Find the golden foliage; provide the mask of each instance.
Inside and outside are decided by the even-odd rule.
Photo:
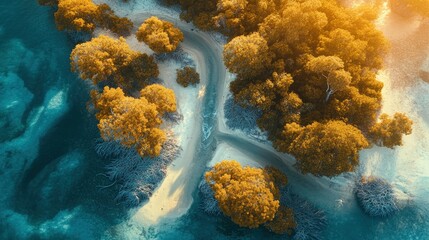
[[[199,83],[200,81],[200,77],[195,68],[187,66],[182,69],[178,69],[177,71],[177,75],[176,79],[177,83],[184,87],[186,87],[189,85],[194,85]]]
[[[408,118],[405,114],[401,113],[395,113],[392,120],[387,114],[383,114],[379,117],[381,121],[375,124],[370,130],[370,136],[377,145],[393,148],[395,146],[402,146],[402,135],[408,135],[412,133],[412,127],[413,121]]]
[[[271,78],[269,78],[264,81],[249,84],[248,87],[243,89],[236,94],[236,98],[242,103],[245,103],[246,105],[255,106],[263,110],[267,110],[271,108],[277,102],[275,102],[278,95],[283,99],[288,97],[288,92],[289,88],[293,82],[292,77],[290,74],[283,73],[281,74],[274,72]]]
[[[257,33],[252,34],[247,36],[240,36],[233,39],[227,44],[225,46],[223,53],[225,64],[228,69],[232,72],[240,75],[244,77],[253,77],[258,75],[262,71],[266,70],[271,63],[271,56],[269,52],[266,40]]]
[[[125,36],[129,35],[133,26],[132,22],[126,18],[121,18],[115,15],[113,10],[106,4],[97,5],[92,2],[92,0],[59,0],[58,5],[58,9],[55,15],[55,19],[57,27],[60,30],[82,31],[93,32],[96,27],[106,28],[118,35]]]
[[[148,91],[145,96],[149,96],[149,93],[153,94],[149,100],[143,96],[138,99],[126,96],[120,88],[113,88],[105,87],[101,94],[92,94],[95,108],[98,111],[96,116],[99,122],[98,126],[102,138],[106,141],[118,141],[123,145],[130,148],[135,148],[142,157],[149,156],[155,156],[159,155],[163,144],[166,139],[166,134],[158,127],[162,124],[161,115],[166,111],[175,110],[176,103],[173,93],[173,100],[163,105],[163,109],[158,109],[158,102],[152,102],[157,100],[165,97],[158,95],[169,91],[166,88],[158,91]],[[155,88],[163,88],[161,85]],[[166,105],[171,103],[171,107]]]
[[[99,5],[98,10],[100,12],[101,20],[99,24],[100,26],[108,29],[119,36],[127,36],[131,34],[131,31],[133,27],[133,23],[128,18],[124,17],[120,17],[116,16],[113,10],[106,4],[103,4]]]
[[[359,162],[359,151],[369,146],[368,142],[359,129],[340,121],[330,121],[325,123],[320,123],[316,122],[303,128],[291,128],[288,125],[283,132],[284,137],[296,136],[287,149],[279,149],[291,153],[296,157],[298,168],[304,173],[311,173],[316,176],[326,176],[330,177],[335,176],[344,172],[352,172]],[[278,147],[287,147],[287,146],[276,146]]]
[[[143,98],[147,99],[150,103],[155,104],[157,109],[160,113],[161,115],[165,113],[166,112],[175,112],[177,107],[176,106],[176,101],[174,91],[163,86],[158,84],[153,84],[146,87],[140,91],[141,95],[141,98]]]
[[[127,90],[137,87],[142,87],[146,85],[147,80],[151,77],[156,77],[159,73],[158,68],[152,57],[134,51],[129,47],[124,38],[115,39],[102,35],[98,37],[94,38],[90,41],[85,43],[79,44],[74,48],[70,56],[72,71],[79,73],[81,79],[90,79],[95,85],[102,81],[109,80],[113,80],[115,84]]]
[[[177,47],[184,39],[183,33],[171,23],[170,22],[161,20],[156,17],[152,16],[144,21],[144,22],[137,31],[136,36],[139,41],[144,42],[154,51],[157,53],[171,52],[177,49]]]
[[[96,28],[96,23],[100,21],[100,14],[98,10],[98,6],[90,0],[60,0],[58,5],[58,9],[55,15],[55,19],[57,26],[59,30],[69,30],[86,31],[91,32]]]
[[[292,235],[293,231],[296,227],[296,223],[294,219],[294,217],[292,209],[284,207],[285,206],[280,206],[280,207],[276,214],[274,219],[271,221],[265,224],[265,227],[269,230],[277,234],[286,234]]]
[[[199,28],[205,30],[213,30],[215,24],[213,18],[216,13],[217,4],[217,0],[203,0],[205,1],[197,0],[163,0],[168,4],[180,4],[183,10],[180,16],[180,18],[188,22],[192,21]]]
[[[215,197],[218,202],[221,209],[225,215],[231,217],[232,221],[243,227],[255,228],[264,223],[273,220],[279,207],[278,194],[279,191],[275,184],[272,176],[262,169],[249,167],[242,167],[237,161],[223,161],[216,164],[211,171],[207,172],[205,176],[206,180],[210,185],[214,192]]]
[[[153,57],[143,53],[144,54],[139,54],[131,60],[131,62],[124,66],[119,68],[119,76],[115,80],[119,86],[120,86],[125,90],[129,91],[135,89],[141,89],[147,85],[150,81],[147,80],[157,77],[159,75],[159,71],[158,66],[155,61]]]
[[[352,170],[357,163],[358,150],[365,147],[369,144],[360,131],[367,133],[375,123],[378,112],[381,106],[381,92],[383,84],[376,79],[376,72],[383,67],[383,60],[389,46],[384,36],[374,25],[380,10],[380,0],[354,8],[346,8],[336,0],[214,0],[209,1],[207,8],[198,4],[199,0],[171,0],[182,5],[183,15],[195,22],[198,16],[212,17],[212,21],[206,20],[206,24],[234,38],[224,46],[224,60],[226,67],[233,73],[237,74],[236,80],[231,83],[230,89],[239,104],[259,108],[263,112],[257,124],[263,130],[268,131],[268,137],[280,151],[300,154],[297,145],[292,149],[290,147],[296,139],[302,141],[311,134],[302,133],[318,126],[333,135],[334,125],[339,127],[339,139],[346,143],[344,130],[352,128],[350,134],[357,142],[345,147],[335,142],[317,142],[312,146],[307,146],[305,150],[306,156],[298,156],[307,160],[320,158],[320,152],[330,151],[340,155],[342,160],[337,166],[330,157],[323,169],[319,167],[312,168],[304,164],[302,168],[317,175],[329,174],[329,176]],[[319,141],[329,141],[329,139],[319,136]],[[421,0],[402,0],[419,2]],[[277,79],[284,79],[279,84]],[[344,160],[349,158],[349,164]]]
[[[92,39],[91,41],[77,45],[73,50],[70,57],[72,70],[80,73],[80,79],[91,79],[96,85],[101,81],[111,78],[119,78],[118,69],[127,65],[135,58],[137,57],[138,53],[130,49],[124,38],[120,38],[117,40],[100,34],[100,36]]]
[[[280,171],[279,169],[269,166],[270,167],[265,167],[264,170],[267,173],[271,176],[277,188],[283,187],[283,186],[287,185],[288,181],[288,180],[285,174]],[[276,197],[278,197],[277,195]]]

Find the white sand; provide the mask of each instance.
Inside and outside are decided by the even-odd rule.
[[[384,83],[383,93],[382,112],[392,115],[396,112],[406,113],[414,122],[412,134],[404,137],[404,145],[391,149],[375,147],[362,152],[361,160],[363,172],[367,175],[374,175],[381,176],[393,182],[395,186],[400,192],[402,197],[415,200],[429,202],[429,191],[427,187],[429,183],[429,115],[427,109],[429,105],[429,84],[424,82],[418,77],[420,70],[429,57],[429,25],[420,22],[417,17],[405,19],[385,9],[385,16],[379,23],[379,27],[391,42],[392,46],[391,52],[387,57],[387,62],[385,70],[380,72],[377,78]]]
[[[200,75],[202,82],[196,87],[183,88],[175,82],[175,67],[163,65],[160,69],[160,78],[164,80],[167,86],[171,88],[175,91],[178,102],[178,110],[184,117],[183,121],[178,125],[174,127],[173,131],[178,138],[179,144],[183,149],[181,155],[168,167],[166,177],[145,205],[137,211],[133,218],[138,222],[151,225],[159,222],[163,217],[174,218],[181,216],[189,208],[192,203],[192,199],[186,203],[184,208],[179,206],[179,201],[191,193],[185,193],[183,190],[188,178],[192,175],[185,175],[189,170],[192,165],[193,157],[197,144],[198,137],[201,131],[201,127],[194,126],[201,126],[200,110],[202,104],[201,99],[204,96],[198,93],[203,89],[206,83],[207,75],[205,68],[201,68],[201,63],[204,61],[201,54],[183,46],[184,50],[192,55],[192,58],[196,60],[196,67]]]
[[[178,138],[179,143],[183,150],[180,156],[168,167],[166,177],[145,205],[137,210],[132,218],[136,223],[144,225],[155,225],[165,218],[169,219],[178,217],[187,212],[193,201],[191,194],[192,188],[185,192],[184,188],[189,180],[193,177],[198,177],[192,175],[193,161],[199,161],[193,157],[197,149],[199,137],[201,134],[202,119],[200,114],[206,85],[208,80],[207,71],[205,64],[203,53],[196,50],[192,47],[192,44],[185,39],[181,46],[183,50],[191,55],[196,64],[196,68],[200,75],[201,83],[195,87],[184,88],[180,86],[175,82],[177,65],[173,64],[160,64],[160,78],[164,80],[166,86],[174,90],[178,104],[178,110],[184,117],[183,121],[178,125],[173,128],[173,132]],[[96,0],[95,3],[108,3],[118,15],[128,17],[135,25],[135,31],[145,19],[154,15],[174,23],[184,31],[189,31],[195,28],[192,24],[187,24],[180,21],[178,12],[159,5],[156,1],[142,1],[128,4],[125,8],[125,4],[109,0]],[[133,49],[150,54],[153,53],[146,45],[137,41],[134,36],[129,36],[127,41]],[[207,33],[201,33],[201,35],[210,46],[220,51],[221,47],[218,42]],[[219,81],[223,82],[221,78]]]
[[[223,142],[218,145],[214,155],[211,161],[209,162],[207,166],[212,168],[215,164],[220,162],[224,160],[234,160],[238,162],[243,166],[259,167],[263,167],[267,165],[266,162],[258,162],[246,153],[239,150],[228,144],[228,143]]]

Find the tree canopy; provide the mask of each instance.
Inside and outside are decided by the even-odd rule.
[[[196,69],[192,67],[187,66],[182,69],[178,69],[176,73],[177,75],[176,79],[177,83],[183,86],[183,87],[187,87],[189,85],[194,85],[199,83],[200,81],[200,76],[196,71]]]
[[[126,97],[121,88],[113,88],[105,87],[101,94],[93,93],[94,106],[97,111],[96,117],[99,122],[98,126],[102,138],[106,141],[117,141],[126,147],[133,148],[143,157],[148,156],[155,156],[159,155],[163,144],[166,140],[166,135],[164,131],[159,128],[162,122],[161,117],[164,112],[172,112],[176,110],[176,105],[174,92],[160,85],[152,85],[142,89],[142,95],[140,98]]]
[[[84,31],[93,32],[96,26],[96,23],[100,21],[100,13],[98,10],[98,6],[90,0],[60,0],[58,4],[58,9],[55,15],[55,19],[57,26],[59,30],[71,30]]]
[[[114,11],[106,4],[97,5],[90,0],[58,0],[58,9],[55,14],[55,21],[58,29],[61,30],[78,31],[93,32],[96,27],[106,28],[119,35],[124,36],[129,35],[133,26],[132,22],[126,18],[121,18],[115,15]],[[56,2],[42,0],[41,4],[53,5]]]
[[[242,167],[237,161],[222,161],[214,166],[212,170],[206,173],[205,178],[214,191],[214,195],[223,213],[231,218],[233,222],[243,227],[255,228],[264,223],[273,220],[280,205],[279,200],[279,191],[275,184],[272,176],[262,169],[247,167]]]
[[[182,5],[182,17],[204,29],[217,30],[229,36],[230,40],[225,46],[223,54],[225,64],[229,71],[236,74],[236,79],[229,85],[234,98],[240,105],[259,108],[263,112],[257,123],[261,129],[267,131],[268,137],[278,150],[293,154],[297,159],[301,170],[319,175],[335,176],[345,171],[352,171],[358,160],[358,151],[370,145],[364,134],[369,136],[372,128],[376,123],[381,104],[381,92],[383,84],[376,79],[377,73],[383,66],[383,59],[388,49],[388,42],[374,24],[378,14],[379,6],[366,4],[359,7],[347,8],[335,0],[236,0],[209,0],[207,6],[199,5],[197,0],[169,0]],[[356,141],[347,146],[333,142],[323,143],[314,140],[329,142],[329,138],[309,136],[321,131],[333,136],[336,131],[340,142],[348,143],[347,136]],[[328,160],[319,153],[333,152],[341,157],[341,161]],[[312,145],[308,145],[305,151],[298,151],[298,143],[311,140],[316,142]],[[325,164],[306,165],[309,159]],[[285,128],[295,133],[286,136]],[[396,131],[400,136],[408,131]],[[199,21],[206,18],[204,25]],[[311,132],[304,135],[304,129]]]
[[[225,64],[230,71],[244,77],[252,77],[259,74],[261,71],[265,70],[271,63],[271,57],[268,51],[268,46],[266,40],[259,35],[259,33],[255,33],[245,36],[240,36],[235,38],[227,44],[225,45],[223,53],[224,55]]]
[[[280,140],[281,144],[277,146],[280,150],[289,152],[295,156],[297,161],[296,166],[304,173],[311,173],[316,176],[335,176],[341,173],[346,172],[353,171],[359,162],[359,151],[369,146],[368,142],[360,130],[341,121],[331,121],[324,123],[315,122],[305,127],[300,127],[296,124],[287,124],[283,132],[285,140]],[[286,142],[292,140],[289,145],[283,144]]]
[[[152,16],[144,21],[137,31],[136,36],[139,41],[144,42],[154,51],[157,53],[173,52],[178,47],[179,43],[183,41],[184,39],[183,33],[171,23],[167,21],[161,20],[156,17]]]
[[[382,114],[380,117],[380,121],[373,126],[370,130],[370,136],[374,142],[378,145],[387,147],[391,148],[402,145],[402,135],[408,135],[412,133],[412,126],[413,122],[404,114],[400,113],[394,113],[393,119],[386,114]]]
[[[90,79],[95,85],[103,81],[112,80],[118,86],[127,90],[137,87],[144,87],[147,83],[149,78],[158,76],[159,72],[153,57],[132,50],[126,42],[124,38],[115,39],[102,35],[88,42],[77,45],[73,50],[70,57],[72,70],[79,73],[81,79]]]

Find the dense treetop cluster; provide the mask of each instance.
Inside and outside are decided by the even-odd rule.
[[[113,88],[105,87],[101,94],[93,93],[94,104],[97,111],[96,117],[99,122],[98,126],[102,138],[106,141],[118,141],[124,146],[131,148],[135,148],[142,157],[149,156],[154,157],[160,154],[162,145],[166,140],[166,135],[164,131],[159,128],[162,122],[161,118],[164,113],[176,111],[176,103],[175,96],[173,91],[157,84],[153,84],[142,89],[140,93],[140,98],[126,97],[121,88]]]
[[[279,170],[269,167],[264,169],[249,167],[243,167],[237,162],[233,160],[225,160],[215,165],[212,170],[206,172],[205,176],[206,180],[213,190],[215,198],[218,202],[220,208],[225,215],[231,218],[232,221],[243,227],[255,228],[263,224],[267,224],[267,228],[277,233],[283,233],[290,232],[295,225],[292,210],[280,205],[280,195],[279,188],[287,184],[287,178]]]
[[[200,81],[200,77],[195,68],[187,66],[182,69],[178,69],[176,73],[177,77],[176,78],[177,83],[184,87],[186,87],[190,85],[194,85],[199,83]]]
[[[73,50],[70,57],[72,70],[79,73],[81,79],[89,79],[96,85],[103,81],[109,81],[114,83],[114,85],[122,88],[127,91],[135,89],[140,89],[148,84],[150,79],[158,76],[159,72],[158,67],[152,56],[132,50],[126,42],[124,38],[115,39],[104,35],[101,35],[88,42],[77,45]]]
[[[91,92],[94,107],[97,112],[96,117],[99,122],[98,126],[102,138],[107,141],[118,141],[124,146],[135,149],[142,157],[149,156],[153,157],[160,154],[162,145],[166,140],[166,133],[159,128],[162,122],[161,117],[166,113],[176,111],[176,101],[174,92],[158,84],[150,84],[150,79],[159,75],[158,67],[153,57],[132,50],[123,38],[116,39],[101,35],[86,43],[78,44],[73,50],[70,57],[72,70],[78,73],[82,79],[91,81],[94,88],[98,89],[102,85],[106,86],[101,93],[97,90]],[[127,94],[140,97],[125,96],[124,89]]]
[[[175,51],[177,47],[184,39],[183,33],[171,23],[167,21],[162,20],[156,17],[152,16],[144,21],[138,30],[136,36],[139,41],[144,42],[156,53],[163,53]]]
[[[346,171],[353,171],[358,162],[359,150],[370,146],[370,142],[389,147],[401,144],[402,135],[411,133],[412,122],[404,116],[391,119],[385,116],[377,124],[377,118],[381,105],[381,91],[383,84],[376,79],[377,71],[383,67],[383,58],[388,49],[388,43],[380,31],[375,28],[374,21],[378,15],[377,8],[366,5],[354,8],[346,8],[335,0],[211,0],[202,2],[197,0],[166,0],[167,3],[179,3],[182,7],[182,18],[193,22],[202,29],[217,30],[229,36],[230,40],[224,48],[224,59],[226,67],[237,76],[230,87],[236,101],[243,106],[257,107],[262,110],[263,114],[258,123],[259,127],[268,132],[269,138],[278,150],[293,154],[297,159],[297,165],[302,171],[319,175],[334,176]]]
[[[105,141],[116,141],[128,148],[134,148],[143,157],[149,156],[154,157],[160,154],[162,146],[166,140],[166,133],[160,127],[164,113],[176,112],[176,99],[173,91],[157,84],[150,85],[159,74],[158,66],[152,56],[132,50],[123,37],[115,38],[101,35],[88,41],[77,45],[73,50],[70,57],[72,71],[78,73],[81,79],[91,81],[93,90],[91,94],[101,136]],[[57,5],[55,19],[58,29],[62,30],[91,33],[97,28],[105,28],[120,36],[125,36],[129,35],[133,25],[130,19],[117,17],[107,4],[97,5],[90,0],[39,0],[40,4],[53,6]],[[154,16],[144,22],[136,34],[137,39],[145,42],[157,53],[174,51],[183,39],[183,33],[169,22],[160,20]]]
[[[58,0],[58,9],[55,15],[55,21],[59,30],[93,32],[96,27],[105,28],[120,36],[126,36],[130,34],[133,27],[133,23],[129,19],[116,16],[113,10],[106,4],[97,5],[90,0]],[[41,4],[54,5],[56,1],[48,1],[42,0]]]

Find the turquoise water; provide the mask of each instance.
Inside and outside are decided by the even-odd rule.
[[[53,9],[39,6],[35,0],[4,1],[0,0],[0,96],[0,125],[2,132],[0,139],[0,186],[2,193],[0,200],[0,239],[99,239],[104,231],[125,216],[124,209],[113,201],[112,195],[113,189],[98,190],[97,185],[106,185],[107,181],[96,173],[103,172],[104,163],[96,156],[93,149],[94,139],[98,137],[95,120],[86,110],[86,103],[88,99],[87,88],[83,82],[70,72],[69,57],[73,44],[64,33],[57,31],[53,19]]]
[[[0,1],[0,125],[2,132],[0,139],[0,188],[2,192],[0,199],[0,239],[119,239],[130,234],[127,228],[114,228],[127,218],[127,209],[113,201],[117,191],[114,187],[101,190],[98,187],[109,183],[103,176],[97,175],[104,171],[105,162],[94,154],[94,141],[98,136],[95,119],[85,108],[88,97],[86,85],[70,72],[69,57],[73,44],[65,34],[56,30],[53,19],[53,9],[38,6],[35,0]],[[360,211],[350,192],[344,194],[348,200],[341,209],[318,199],[326,197],[317,184],[307,185],[296,178],[289,181],[293,190],[304,195],[327,214],[328,227],[324,233],[323,239],[337,239],[424,240],[429,239],[429,211],[427,199],[412,202],[396,215],[386,219],[369,218]],[[195,201],[189,213],[175,221],[159,226],[159,233],[146,228],[130,239],[143,239],[147,238],[168,239],[285,239],[285,236],[277,236],[263,229],[250,230],[238,228],[226,217],[209,217],[198,208],[200,202],[197,190],[193,193]],[[214,124],[210,114],[216,105],[207,99],[206,106],[207,124]],[[213,150],[217,141],[209,137],[206,144]],[[207,91],[212,93],[216,86],[212,82]],[[213,92],[211,100],[217,96]]]

